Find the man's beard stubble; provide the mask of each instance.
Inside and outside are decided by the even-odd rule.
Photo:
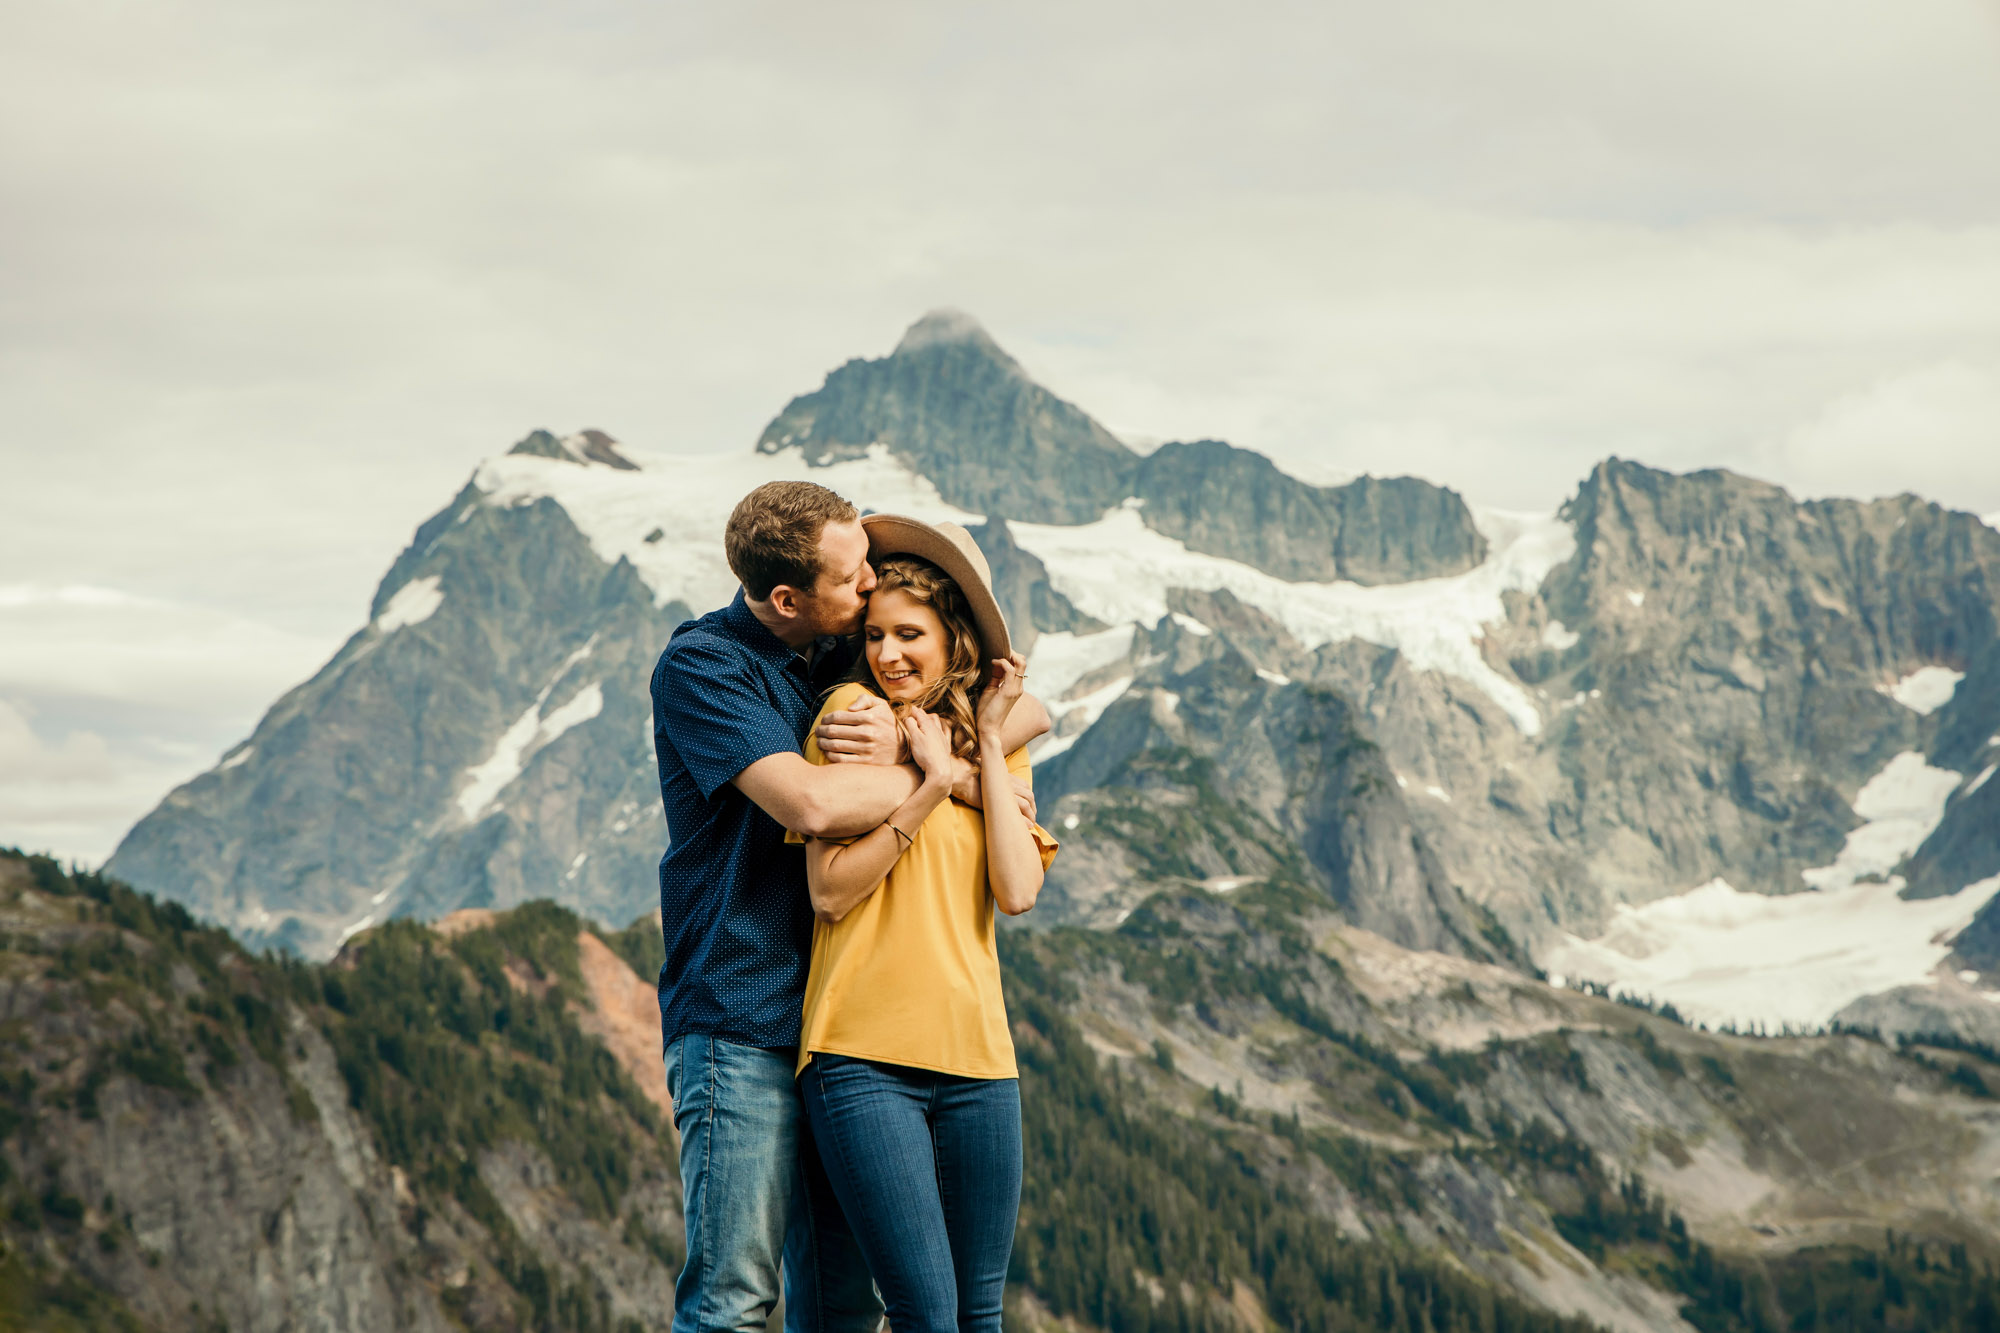
[[[815,638],[833,637],[848,638],[861,633],[868,605],[866,596],[860,599],[858,605],[842,620],[829,610],[821,597],[814,596],[805,604],[806,618]]]

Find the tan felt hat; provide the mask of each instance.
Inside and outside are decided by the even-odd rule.
[[[935,564],[958,584],[968,605],[987,658],[1007,658],[1012,652],[1008,628],[993,592],[989,562],[965,528],[949,521],[932,524],[902,515],[877,513],[864,515],[861,520],[869,538],[871,563],[889,555],[910,554]]]

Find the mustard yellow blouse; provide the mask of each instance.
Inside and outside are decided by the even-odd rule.
[[[802,1072],[817,1051],[987,1080],[1018,1077],[995,946],[995,906],[989,889],[984,821],[982,811],[949,798],[928,816],[878,888],[837,923],[816,922],[805,998],[797,1070]],[[865,688],[852,682],[835,689],[821,714],[848,706]],[[1032,829],[1045,867],[1054,859],[1058,843],[1037,825]],[[1024,748],[1008,756],[1009,772],[1026,780],[1031,768]],[[813,764],[826,762],[815,739],[808,740],[805,756]]]

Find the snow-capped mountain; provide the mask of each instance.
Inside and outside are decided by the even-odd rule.
[[[1226,895],[1254,881],[1333,901],[1350,920],[1408,946],[1524,962],[1654,993],[1707,1018],[1821,1023],[1863,997],[1917,984],[1980,1021],[1984,969],[1999,965],[2000,829],[2000,535],[1975,517],[1913,499],[1797,502],[1775,487],[1719,471],[1676,476],[1615,459],[1600,464],[1556,516],[1477,512],[1450,489],[1406,477],[1315,487],[1248,451],[1209,440],[1134,453],[1081,410],[1045,391],[963,314],[927,315],[886,358],[850,361],[775,417],[754,450],[702,458],[646,454],[593,431],[561,439],[540,431],[485,465],[391,566],[364,626],[315,677],[279,700],[249,739],[133,828],[108,869],[258,939],[320,956],[374,921],[552,896],[610,923],[648,909],[664,838],[648,738],[646,671],[675,624],[732,594],[719,533],[740,494],[774,476],[812,477],[870,508],[959,520],[980,536],[1058,729],[1038,750],[1045,813],[1066,841],[1041,918],[1112,927],[1162,886]]]

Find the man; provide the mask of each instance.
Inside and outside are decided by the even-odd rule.
[[[858,512],[846,500],[811,482],[770,482],[738,504],[725,529],[726,557],[742,586],[731,605],[679,626],[652,674],[656,754],[671,844],[659,868],[666,959],[659,980],[665,1071],[680,1138],[688,1259],[677,1283],[674,1331],[761,1330],[778,1294],[781,1252],[790,1333],[862,1333],[878,1326],[881,1310],[864,1262],[825,1190],[796,1095],[792,1074],[813,924],[801,847],[783,842],[786,828],[814,837],[848,836],[875,828],[916,790],[922,778],[904,759],[893,714],[880,700],[828,718],[821,748],[850,762],[813,766],[802,754],[822,694],[852,668],[867,597],[876,582]],[[1007,738],[1010,749],[1047,730],[1047,712],[1026,697],[1016,707]],[[953,794],[977,801],[976,772],[964,764]]]

